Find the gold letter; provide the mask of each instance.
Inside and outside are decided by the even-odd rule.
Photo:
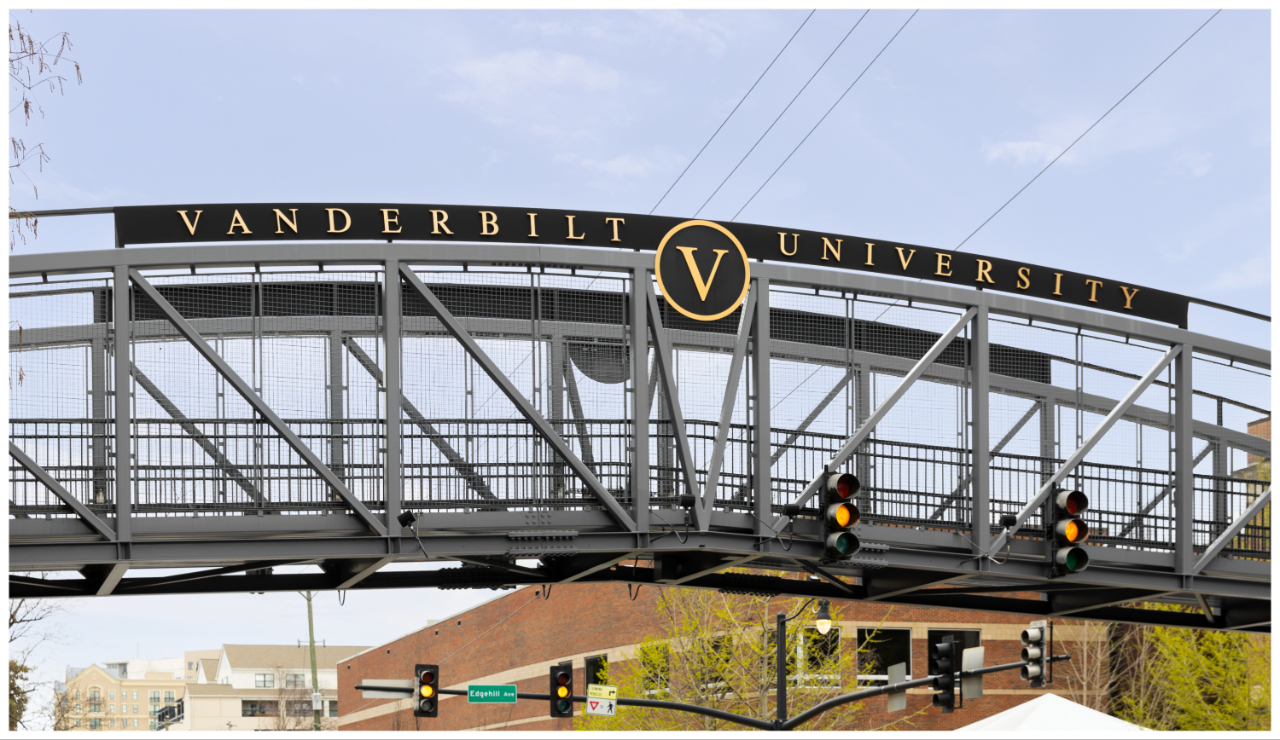
[[[699,269],[694,260],[693,253],[697,249],[692,247],[677,247],[684,255],[702,302],[705,301],[710,287],[722,258],[729,251],[724,249],[712,249],[717,256],[708,280],[704,283]]]
[[[329,219],[329,229],[327,233],[343,233],[349,229],[351,225],[351,219],[348,213],[341,209],[331,208],[326,208]],[[335,212],[343,214],[345,222],[344,228],[340,230],[336,229]]]
[[[868,266],[874,266],[874,263],[872,261],[872,249],[874,245],[873,243],[867,243],[867,258],[864,264]]]
[[[527,235],[532,238],[536,238],[539,236],[536,232],[536,217],[537,213],[527,213],[529,218],[530,226],[530,233]]]
[[[1061,284],[1062,273],[1055,273],[1055,290],[1053,295],[1062,295],[1060,290]]]
[[[612,242],[617,242],[621,241],[618,230],[619,224],[625,224],[625,219],[615,217],[605,218],[606,223],[611,223],[613,230],[613,236],[611,239]]]
[[[575,215],[565,215],[568,222],[568,232],[567,239],[576,240],[584,239],[585,233],[581,235],[574,235],[574,221]]]
[[[827,253],[829,251],[835,254],[837,263],[841,260],[842,239],[837,239],[834,248],[826,237],[823,237],[823,253],[822,260],[828,260]]]
[[[489,211],[480,211],[481,221],[481,235],[486,236],[496,235],[499,231],[496,213]]]
[[[977,283],[984,281],[993,285],[995,281],[991,279],[990,272],[992,268],[992,263],[986,260],[979,259],[977,260],[978,268],[978,275],[976,279]]]
[[[1121,289],[1124,294],[1126,299],[1126,303],[1124,307],[1126,309],[1132,310],[1131,303],[1132,299],[1140,289],[1132,289],[1132,293],[1129,288],[1125,286],[1121,286]]]
[[[402,229],[398,222],[398,209],[380,209],[384,217],[384,229],[381,233],[388,234],[396,234],[401,233]],[[399,228],[391,232],[390,226],[394,224]]]
[[[778,232],[780,239],[780,252],[785,256],[794,256],[798,248],[798,234],[792,234],[793,238],[793,246],[791,251],[787,251],[785,245],[785,240],[786,232]]]
[[[1017,272],[1019,277],[1017,287],[1024,290],[1028,289],[1030,285],[1029,272],[1029,268],[1024,266],[1019,268]]]
[[[237,210],[234,210],[231,226],[228,232],[229,235],[234,234],[234,230],[238,225],[242,230],[242,235],[252,233],[247,227],[243,219]]]
[[[937,261],[937,265],[935,275],[942,276],[952,276],[950,260],[951,261],[952,255],[943,253],[936,253]],[[945,268],[946,272],[942,272]]]
[[[187,217],[187,210],[182,210],[178,211],[192,236],[194,236],[195,231],[202,210],[195,210],[196,215],[194,224]]]
[[[1089,300],[1091,302],[1097,302],[1096,298],[1096,294],[1097,288],[1103,284],[1102,281],[1095,280],[1091,279],[1086,279],[1087,284],[1091,285],[1091,296]]]
[[[453,233],[446,225],[448,214],[442,210],[431,210],[433,225],[433,234],[440,234],[442,228],[444,233],[452,235]]]
[[[290,209],[292,216],[292,220],[284,215],[280,209],[273,209],[276,215],[277,221],[277,229],[276,234],[283,234],[282,223],[289,226],[295,234],[298,233],[297,224],[296,209]]]
[[[912,248],[910,254],[904,256],[904,253],[902,247],[896,247],[903,269],[906,270],[916,250]]]

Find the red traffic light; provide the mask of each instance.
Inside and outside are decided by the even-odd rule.
[[[1082,492],[1076,491],[1064,491],[1057,494],[1055,502],[1058,509],[1070,515],[1079,515],[1088,509],[1089,503],[1088,499]]]
[[[556,675],[556,679],[559,685],[566,685],[570,683],[572,676],[569,672],[565,671],[558,671]]]
[[[433,684],[435,681],[435,675],[433,671],[429,670],[423,670],[420,675],[420,679],[423,684]]]
[[[848,473],[830,475],[826,482],[826,489],[829,500],[836,501],[843,501],[857,495],[860,490],[860,483],[857,477]]]

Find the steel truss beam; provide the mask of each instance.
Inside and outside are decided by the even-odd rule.
[[[1016,533],[1030,516],[1045,502],[1053,491],[1084,459],[1093,448],[1146,390],[1151,384],[1179,355],[1182,347],[1176,346],[1169,349],[1160,359],[1099,424],[1073,453],[1069,456],[1061,467],[1048,478],[1034,497],[1023,507],[1012,526],[1004,529],[987,550],[985,554],[997,553],[1003,548],[1008,539]]]
[[[952,325],[916,363],[890,395],[872,413],[835,454],[825,467],[832,471],[837,470],[869,436],[879,423],[978,313],[977,308],[970,308]],[[802,507],[816,494],[825,479],[825,472],[820,472],[809,483],[795,502]],[[784,515],[775,521],[773,529],[779,532],[791,519]]]
[[[1193,565],[1187,575],[1196,575],[1218,556],[1240,532],[1243,528],[1259,516],[1269,504],[1271,492],[1270,485],[1265,492],[1256,498],[1254,502],[1211,543],[1199,559]]]
[[[240,394],[290,446],[312,470],[316,472],[341,500],[345,502],[375,533],[385,536],[389,532],[380,520],[348,489],[343,481],[321,461],[318,457],[232,367],[219,355],[175,308],[135,269],[129,269],[129,277],[135,286],[142,290],[161,311],[169,321],[191,344]]]
[[[529,421],[536,431],[545,439],[586,485],[619,524],[629,531],[637,531],[636,523],[622,506],[604,487],[592,472],[545,419],[521,393],[446,307],[417,276],[409,265],[400,264],[400,274],[430,306],[435,315],[450,333]]]
[[[10,441],[9,446],[10,455],[42,484],[53,493],[99,534],[108,540],[113,542],[117,538],[115,530],[91,511],[73,495],[58,481],[15,444]]]
[[[676,451],[686,489],[695,499],[694,513],[697,529],[705,531],[709,520],[710,504],[704,504],[705,491],[699,485],[686,427],[679,400],[678,385],[670,341],[663,327],[660,310],[651,282],[646,282],[645,286],[648,309],[648,318],[651,336],[654,345],[655,363],[665,391],[662,395],[666,400],[670,423],[676,444]]]
[[[400,398],[401,409],[455,469],[471,489],[483,498],[494,501],[501,500],[492,491],[487,483],[474,467],[454,449],[445,437],[427,420],[410,400],[402,394]],[[343,334],[341,342],[356,360],[359,365],[365,369],[379,387],[384,385],[382,372],[375,362],[359,345],[351,335]]]
[[[708,531],[711,518],[711,507],[715,501],[734,409],[737,401],[739,384],[751,334],[759,288],[757,283],[752,288],[742,307],[739,327],[725,387],[713,450],[707,470],[707,476],[699,506],[698,521],[700,530]]]

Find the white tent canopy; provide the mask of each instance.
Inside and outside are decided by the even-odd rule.
[[[957,732],[989,732],[1052,733],[1068,730],[1075,736],[1095,735],[1099,737],[1106,737],[1113,733],[1149,731],[1144,728],[1086,707],[1053,694],[1047,694],[972,724],[957,728]]]

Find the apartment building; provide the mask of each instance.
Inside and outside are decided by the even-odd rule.
[[[65,682],[55,683],[55,730],[131,731],[158,730],[157,715],[162,707],[183,702],[186,684],[176,658],[159,665],[161,661],[127,661],[84,667],[66,667]]]

